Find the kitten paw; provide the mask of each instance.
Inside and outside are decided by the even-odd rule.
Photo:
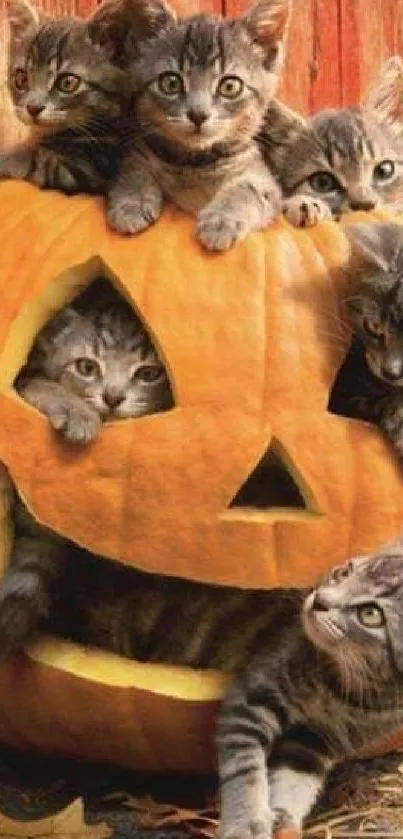
[[[210,251],[223,251],[228,249],[243,238],[246,234],[245,225],[238,219],[232,219],[224,218],[215,211],[207,209],[199,214],[196,230],[197,237],[203,246]]]
[[[9,153],[5,152],[5,153],[0,154],[0,180],[9,179],[22,180],[26,178],[28,173],[30,164],[25,155],[11,152]]]
[[[74,404],[65,403],[61,403],[48,414],[52,427],[58,432],[69,442],[76,444],[84,444],[88,443],[95,438],[99,430],[101,423],[99,415],[85,406],[79,407]]]
[[[157,203],[153,198],[144,198],[141,200],[128,200],[123,203],[115,204],[111,204],[108,210],[107,216],[109,224],[116,232],[123,234],[135,234],[143,231],[156,222],[161,213],[161,203]]]
[[[321,222],[332,218],[332,214],[330,209],[326,203],[321,200],[308,196],[296,195],[283,202],[283,212],[288,221],[294,226],[304,228],[314,226]]]

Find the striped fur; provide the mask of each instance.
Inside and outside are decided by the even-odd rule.
[[[140,45],[140,54],[132,69],[132,82],[135,92],[135,111],[139,127],[139,134],[131,152],[125,158],[120,176],[110,195],[108,215],[111,226],[122,233],[136,233],[146,228],[159,217],[164,201],[169,200],[197,217],[197,235],[202,244],[209,250],[225,250],[250,232],[268,225],[280,210],[278,187],[264,163],[254,136],[259,129],[266,109],[273,96],[281,67],[282,45],[288,18],[289,0],[260,0],[238,21],[201,15],[178,21],[170,10],[166,8],[166,21],[159,34]],[[139,12],[153,17],[156,0],[138,0]],[[165,84],[174,86],[172,93],[164,88]],[[230,88],[227,96],[225,84]]]
[[[226,839],[268,839],[275,827],[300,829],[332,766],[391,731],[403,722],[403,544],[396,544],[369,558],[359,558],[330,572],[312,591],[297,589],[262,591],[246,591],[145,574],[92,556],[72,547],[77,556],[65,566],[64,581],[48,629],[86,644],[94,644],[139,660],[213,668],[234,674],[219,717],[217,738],[221,788],[221,835]]]
[[[87,21],[72,19],[53,20],[41,15],[25,0],[7,0],[6,7],[10,23],[9,66],[8,79],[10,93],[17,117],[32,129],[28,139],[24,144],[0,153],[0,177],[28,180],[42,188],[56,188],[68,194],[80,192],[104,194],[118,173],[120,158],[133,133],[127,117],[129,105],[129,83],[123,68],[124,62],[121,27],[127,23],[129,2],[117,4],[112,0]],[[78,85],[76,91],[69,93],[59,89],[69,82]]]
[[[392,58],[385,63],[371,90],[364,99],[360,107],[323,111],[306,120],[277,103],[269,110],[266,118],[267,126],[260,136],[262,147],[268,164],[279,179],[285,198],[284,211],[289,220],[297,226],[310,226],[333,216],[336,220],[345,212],[352,210],[370,210],[376,207],[385,207],[398,212],[403,206],[403,64],[399,58]]]

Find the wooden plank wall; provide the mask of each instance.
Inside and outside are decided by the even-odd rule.
[[[357,102],[384,58],[395,53],[403,54],[403,0],[295,0],[289,37],[286,66],[281,91],[281,97],[293,107],[304,113],[311,113],[323,107],[336,107]],[[13,117],[5,88],[5,49],[6,27],[4,11],[4,0],[0,0],[0,147],[22,136],[23,130]],[[237,17],[248,6],[248,0],[172,0],[172,4],[182,13],[190,14],[199,11],[214,12]],[[70,15],[86,16],[96,5],[96,0],[35,0],[41,7],[57,16]]]

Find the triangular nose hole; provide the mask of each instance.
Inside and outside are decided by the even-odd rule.
[[[230,503],[228,509],[234,511],[240,508],[245,508],[251,511],[267,511],[277,509],[285,510],[308,511],[313,512],[314,503],[312,494],[304,484],[303,480],[291,462],[278,440],[273,440],[270,446],[236,494]]]
[[[175,403],[174,392],[168,367],[160,347],[143,317],[125,294],[124,287],[99,258],[89,261],[87,278],[82,265],[77,271],[77,283],[74,290],[74,268],[66,273],[66,303],[48,319],[36,335],[23,367],[16,376],[14,383],[17,390],[30,376],[41,375],[40,365],[47,354],[52,354],[53,381],[58,382],[58,358],[68,369],[72,392],[91,400],[90,404],[106,411],[106,420],[136,418],[171,409]],[[86,377],[85,365],[81,362],[90,362],[97,370],[97,380]],[[58,278],[59,287],[63,282],[64,276]],[[88,350],[88,358],[83,358]]]
[[[354,340],[338,372],[329,396],[328,411],[336,415],[348,418],[359,419],[369,422],[376,423],[376,418],[374,409],[380,398],[385,395],[385,389],[368,368],[361,345]]]

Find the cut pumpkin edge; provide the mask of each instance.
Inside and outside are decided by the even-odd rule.
[[[68,675],[111,687],[145,691],[179,700],[199,703],[220,701],[223,697],[229,676],[214,670],[199,671],[186,667],[140,662],[122,658],[112,653],[89,647],[83,647],[67,641],[60,641],[49,636],[43,636],[25,648],[25,654],[35,663],[61,671]]]

